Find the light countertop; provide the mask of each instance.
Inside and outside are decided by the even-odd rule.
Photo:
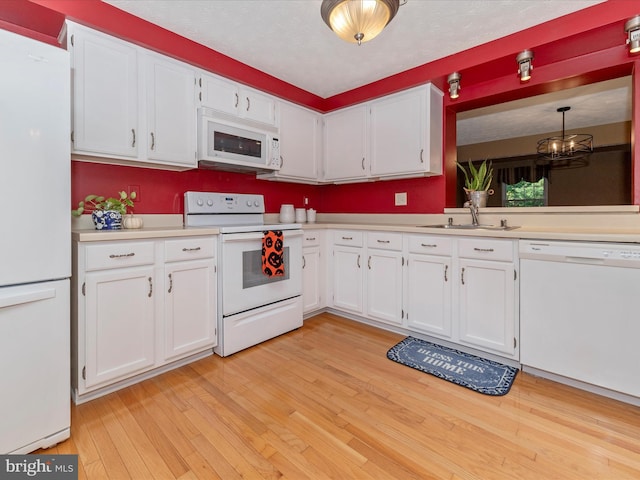
[[[610,242],[623,243],[640,243],[640,215],[636,207],[629,209],[583,212],[520,212],[505,214],[505,211],[491,212],[488,208],[480,219],[481,224],[499,225],[502,219],[507,219],[508,225],[519,227],[511,230],[482,230],[431,228],[424,225],[445,224],[451,216],[455,224],[470,224],[470,216],[465,209],[447,209],[444,214],[398,215],[318,214],[318,223],[302,223],[303,230],[338,229],[381,231],[416,234],[522,239]],[[72,229],[72,240],[82,242],[109,241],[213,235],[219,234],[218,228],[185,228],[182,224],[182,215],[145,215],[144,228],[109,231],[94,230],[90,219],[75,220]],[[277,215],[267,214],[266,223],[277,224]]]

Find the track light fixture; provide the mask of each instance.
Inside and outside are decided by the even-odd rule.
[[[531,72],[533,68],[532,61],[534,57],[532,50],[525,50],[516,56],[516,60],[518,64],[518,73],[522,82],[530,80],[531,76]]]
[[[625,31],[628,36],[626,42],[629,46],[629,53],[636,53],[640,52],[640,15],[636,15],[636,16],[628,20],[625,24]]]
[[[459,72],[454,72],[449,75],[447,79],[449,86],[449,93],[451,99],[455,99],[459,97],[459,90],[461,89],[460,84],[460,80],[461,76]]]

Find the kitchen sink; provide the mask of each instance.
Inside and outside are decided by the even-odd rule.
[[[515,229],[519,228],[518,226],[494,225],[489,225],[481,224],[477,225],[471,224],[438,224],[434,225],[420,225],[417,227],[426,228],[438,228],[456,230],[485,230],[506,231]]]

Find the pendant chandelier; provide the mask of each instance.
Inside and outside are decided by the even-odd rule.
[[[400,0],[323,0],[321,7],[321,16],[325,23],[342,39],[348,42],[360,44],[376,37],[395,16],[400,6]]]
[[[593,152],[593,136],[589,134],[575,134],[567,135],[565,132],[565,114],[572,107],[566,106],[557,109],[557,112],[562,113],[562,134],[559,136],[553,136],[542,139],[537,142],[537,152],[541,158],[552,160],[568,160],[581,158]]]

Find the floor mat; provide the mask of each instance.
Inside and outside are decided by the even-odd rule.
[[[413,337],[407,337],[389,350],[386,356],[391,360],[410,367],[484,394],[498,396],[504,395],[509,391],[519,369],[514,367],[503,365],[497,362],[483,358]]]

